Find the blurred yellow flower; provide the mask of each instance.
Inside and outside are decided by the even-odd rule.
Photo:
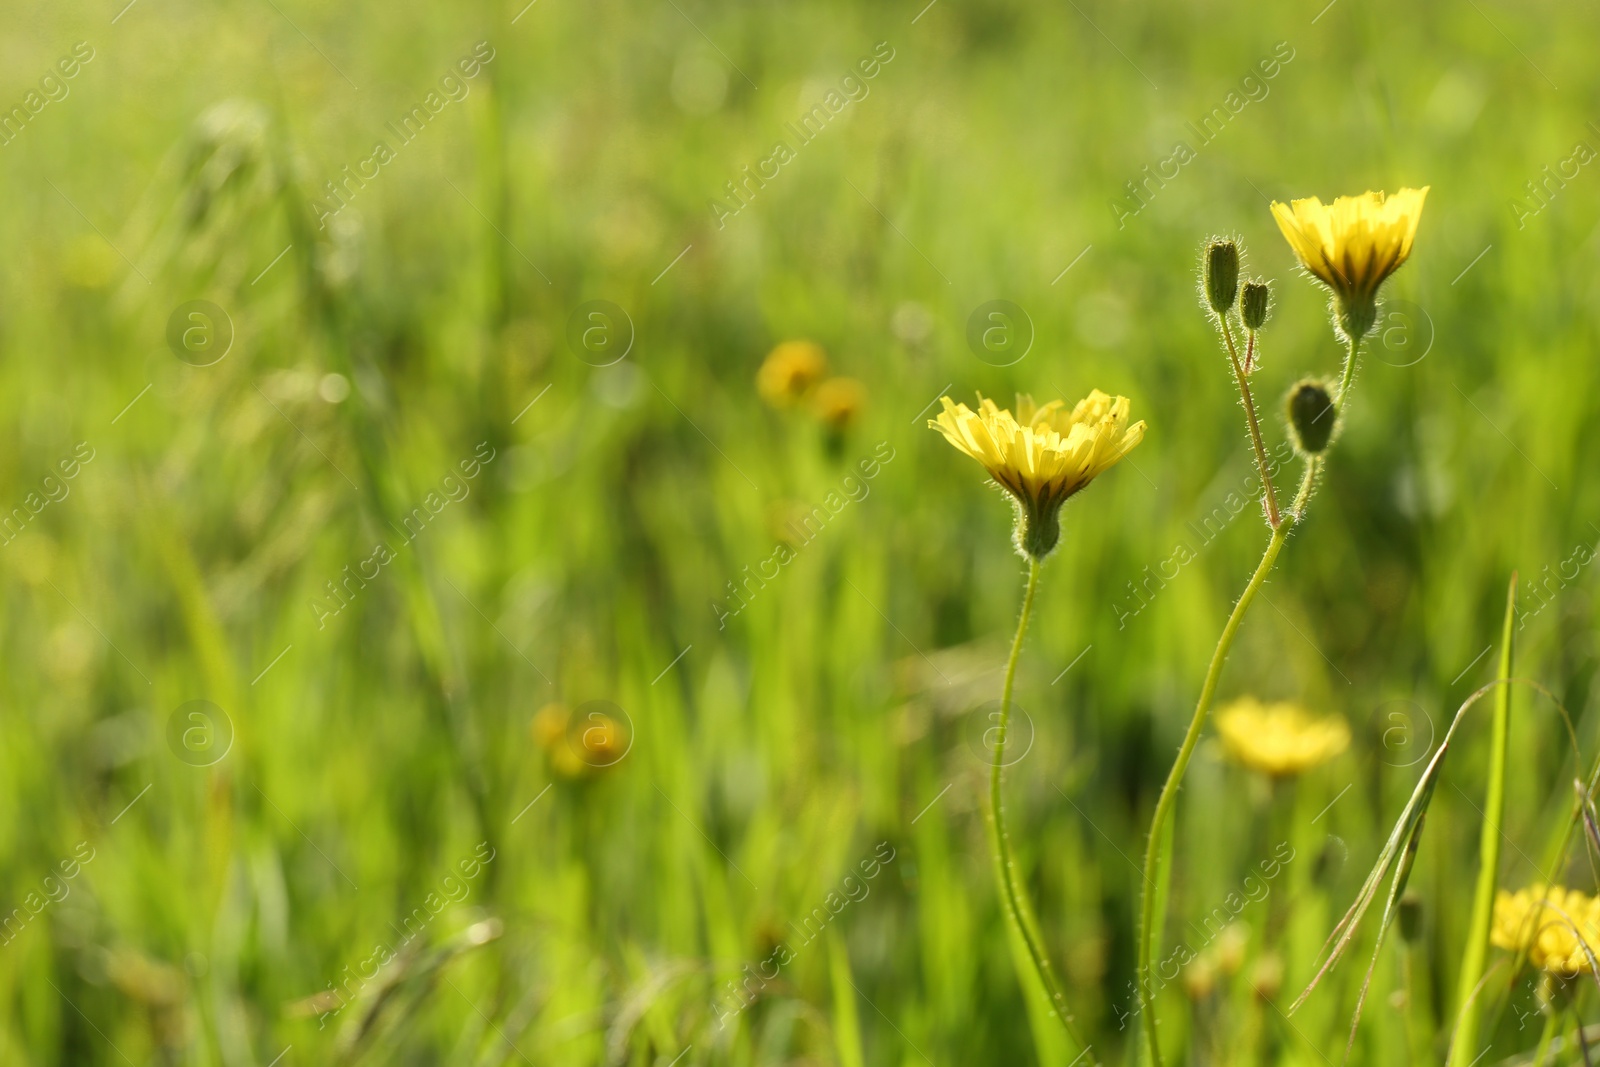
[[[629,744],[626,730],[616,720],[602,712],[592,711],[587,714],[577,738],[577,755],[586,764],[592,767],[601,768],[614,764],[626,754]]]
[[[566,705],[553,702],[540,709],[530,722],[530,732],[536,744],[545,751],[552,770],[563,777],[577,778],[592,772],[606,769],[620,761],[630,746],[628,731],[611,716],[597,710],[590,710],[577,719]]]
[[[1058,515],[1061,505],[1140,444],[1146,428],[1143,421],[1128,425],[1130,401],[1095,390],[1068,412],[1060,399],[1038,406],[1029,396],[1018,395],[1016,415],[980,395],[978,412],[942,397],[943,411],[928,424],[942,433],[953,446],[982,464],[993,479],[1013,496],[1019,508],[1018,547],[1027,556],[1040,559],[1053,548],[1059,536]]]
[[[1217,729],[1228,755],[1242,765],[1275,777],[1295,776],[1333,759],[1349,746],[1350,728],[1341,716],[1316,717],[1299,705],[1286,702],[1266,704],[1253,697],[1243,697],[1224,708],[1217,714]]]
[[[570,714],[566,706],[558,703],[544,705],[534,716],[530,725],[530,732],[536,744],[543,749],[550,750],[563,742]]]
[[[1600,900],[1574,890],[1537,884],[1513,893],[1500,889],[1495,902],[1490,937],[1492,945],[1514,951],[1526,950],[1532,964],[1548,972],[1568,977],[1591,970],[1590,956],[1584,950],[1585,943],[1593,953],[1600,955]]]
[[[811,400],[812,409],[817,418],[832,429],[842,431],[854,423],[864,408],[866,401],[866,390],[864,385],[856,379],[844,377],[835,377],[823,381],[816,389]]]
[[[806,396],[827,373],[828,365],[826,355],[820,346],[810,341],[790,340],[778,344],[766,358],[758,372],[756,381],[759,394],[769,403],[777,408],[791,406]]]
[[[1404,188],[1391,197],[1370,191],[1358,196],[1341,196],[1326,206],[1316,197],[1271,204],[1271,211],[1289,245],[1304,268],[1334,291],[1341,311],[1341,327],[1357,338],[1371,329],[1375,316],[1375,298],[1380,284],[1404,263],[1411,253],[1429,186],[1420,189]]]

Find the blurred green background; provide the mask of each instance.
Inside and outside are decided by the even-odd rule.
[[[0,713],[0,1055],[5,1064],[1021,1064],[1058,1056],[1016,978],[983,833],[984,737],[1022,584],[1005,502],[923,422],[938,395],[1129,395],[1147,441],[1066,510],[1062,546],[1047,567],[1017,689],[1033,743],[1007,775],[1011,828],[1052,952],[1099,1060],[1131,1056],[1133,942],[1145,827],[1223,620],[1267,537],[1254,509],[1203,525],[1252,475],[1236,394],[1196,293],[1197,250],[1210,234],[1236,233],[1277,296],[1256,384],[1278,445],[1277,399],[1294,379],[1339,365],[1321,292],[1295,273],[1267,200],[1432,184],[1413,260],[1399,274],[1322,492],[1244,628],[1220,693],[1295,700],[1350,720],[1351,750],[1297,781],[1270,784],[1203,745],[1180,801],[1166,944],[1207,949],[1215,973],[1162,990],[1162,1032],[1177,1063],[1316,1064],[1338,1057],[1373,933],[1292,1020],[1285,1016],[1457,704],[1487,679],[1509,572],[1548,590],[1519,632],[1519,673],[1556,691],[1594,754],[1595,573],[1563,562],[1597,541],[1597,201],[1600,100],[1593,9],[1555,3],[1140,5],[970,0],[886,4],[426,4],[21,0],[0,15],[0,276],[3,697]],[[1382,949],[1355,1063],[1442,1061],[1476,862],[1486,731],[1473,724],[1441,785],[1412,882],[1425,900],[1421,938]],[[1525,886],[1570,813],[1574,755],[1551,704],[1518,692],[1502,885]],[[768,350],[786,339],[814,340],[867,399],[842,429],[762,402],[754,377]],[[1538,1039],[1531,981],[1502,963],[1488,987],[1487,1063],[1516,1062]],[[848,502],[732,617],[728,596],[829,493]],[[973,312],[1000,298],[1026,313],[1026,355],[968,344]],[[1264,863],[1292,854],[1224,939],[1205,923]],[[839,91],[855,95],[804,145],[788,128]],[[738,204],[725,186],[766,165],[781,139],[792,153]]]

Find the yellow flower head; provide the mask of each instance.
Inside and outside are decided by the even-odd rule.
[[[818,385],[811,399],[812,410],[818,419],[833,430],[842,431],[854,423],[865,407],[867,390],[859,380],[845,377],[828,378]]]
[[[548,751],[554,749],[563,742],[570,717],[570,711],[566,706],[558,703],[551,703],[542,707],[534,716],[530,724],[530,733],[538,747]]]
[[[1358,196],[1341,196],[1327,206],[1316,197],[1295,200],[1288,204],[1273,202],[1270,207],[1278,226],[1303,267],[1334,292],[1340,327],[1349,337],[1358,338],[1370,330],[1376,317],[1375,300],[1380,285],[1410,256],[1429,186],[1419,189],[1404,188],[1391,197],[1370,191]]]
[[[1513,951],[1525,951],[1534,965],[1550,973],[1568,977],[1592,970],[1590,958],[1583,945],[1600,957],[1600,901],[1575,890],[1537,884],[1513,893],[1500,889],[1495,902],[1490,937],[1492,945]]]
[[[942,397],[943,411],[928,424],[941,432],[952,445],[983,465],[993,479],[1013,496],[1018,507],[1017,546],[1025,556],[1041,560],[1055,545],[1059,537],[1059,509],[1066,500],[1124,457],[1144,438],[1145,422],[1128,425],[1130,401],[1095,390],[1068,412],[1060,399],[1039,406],[1027,395],[1018,395],[1016,415],[980,395],[978,412]]]
[[[1286,702],[1265,704],[1253,697],[1243,697],[1217,713],[1217,729],[1227,754],[1239,764],[1275,777],[1295,776],[1322,764],[1342,753],[1349,746],[1350,730],[1344,719],[1336,715],[1316,717],[1299,705]]]
[[[565,778],[576,778],[609,767],[620,761],[629,748],[630,738],[627,729],[613,717],[595,709],[577,717],[566,705],[552,703],[541,708],[530,724],[530,732],[536,744],[544,750],[553,770]]]
[[[815,384],[826,375],[828,367],[826,355],[820,346],[810,341],[792,340],[780,343],[769,354],[758,371],[757,386],[759,394],[774,407],[790,407],[807,395]]]

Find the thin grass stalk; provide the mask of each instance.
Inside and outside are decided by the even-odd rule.
[[[1561,1013],[1555,1010],[1547,1010],[1545,1014],[1545,1021],[1532,1063],[1532,1067],[1544,1067],[1550,1051],[1551,1045],[1560,1027]]]
[[[371,517],[386,531],[400,528],[393,519],[403,511],[388,473],[393,469],[379,414],[361,392],[369,377],[381,377],[369,362],[364,368],[373,375],[361,374],[348,334],[345,310],[322,282],[317,259],[319,242],[304,205],[307,201],[287,163],[283,164],[285,177],[280,189],[286,222],[298,253],[299,281],[310,324],[321,333],[335,366],[356,386],[355,396],[364,400],[346,405],[363,477],[360,489]],[[459,777],[484,838],[495,848],[499,848],[501,823],[490,803],[481,745],[469,705],[467,680],[449,643],[426,557],[419,552],[397,554],[398,583],[418,647],[423,675],[428,683],[428,704],[443,727]],[[485,893],[492,896],[500,871],[492,865],[486,872]],[[290,158],[286,142],[276,148],[281,161]]]
[[[1018,882],[1005,822],[1002,794],[1002,774],[1016,668],[1031,614],[1041,567],[1039,559],[1030,558],[1028,576],[1017,628],[1006,667],[990,777],[990,827],[996,874],[1008,915],[1020,933],[1034,970],[1050,1002],[1052,1014],[1059,1020],[1072,1046],[1089,1054],[1085,1057],[1091,1065],[1095,1062],[1090,1047],[1078,1035],[1062,991],[1051,966],[1024,890]]]
[[[1466,1063],[1473,1059],[1481,1013],[1473,995],[1482,977],[1488,950],[1503,831],[1511,685],[1503,685],[1497,690],[1493,718],[1489,769],[1480,842],[1480,865],[1458,985],[1458,1017],[1446,1064]],[[1511,678],[1517,577],[1513,573],[1508,590],[1498,677],[1504,682]]]
[[[1403,950],[1401,961],[1402,986],[1405,997],[1403,1019],[1404,1033],[1411,1067],[1428,1067],[1432,1062],[1431,1048],[1425,1028],[1425,1021],[1422,1017],[1424,1009],[1419,1000],[1425,993],[1424,980],[1418,978],[1416,957],[1419,953],[1416,946],[1407,943]]]
[[[864,1067],[865,1061],[859,1019],[855,1001],[856,991],[846,947],[836,930],[830,929],[828,933],[828,945],[830,980],[832,987],[834,1008],[831,1027],[841,1067]]]

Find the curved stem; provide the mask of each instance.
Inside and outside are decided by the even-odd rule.
[[[1264,501],[1270,528],[1277,529],[1281,522],[1259,422],[1246,374],[1241,365],[1227,320],[1225,316],[1221,322],[1221,329],[1228,351],[1237,385],[1240,391],[1263,486]]]
[[[1303,518],[1305,508],[1314,490],[1316,477],[1321,468],[1322,460],[1320,455],[1307,457],[1305,471],[1291,511],[1286,517],[1285,526],[1291,526]]]
[[[1052,1013],[1060,1022],[1068,1038],[1078,1048],[1089,1049],[1076,1032],[1061,989],[1055,977],[1022,888],[1018,883],[1005,824],[1001,788],[1004,753],[1009,723],[1015,673],[1032,609],[1041,567],[1040,559],[1030,558],[1028,578],[1017,628],[1006,667],[990,777],[990,826],[996,873],[1008,914],[1020,933],[1035,971],[1050,1001]],[[1091,1052],[1087,1061],[1092,1065],[1094,1060]]]
[[[1193,717],[1181,747],[1160,794],[1148,836],[1144,868],[1145,874],[1139,938],[1137,981],[1143,1025],[1150,1052],[1150,1062],[1156,1067],[1162,1065],[1153,1006],[1154,987],[1151,976],[1156,893],[1153,887],[1165,877],[1165,868],[1170,859],[1170,842],[1164,850],[1161,846],[1162,831],[1176,800],[1176,794],[1202,731],[1212,703],[1222,667],[1246,612],[1273,567],[1293,524],[1293,520],[1282,523],[1273,530],[1262,559],[1229,617],[1213,654]],[[1308,497],[1311,480],[1311,469],[1309,465],[1301,496]]]
[[[1176,802],[1176,795],[1208,716],[1222,668],[1246,611],[1271,571],[1291,529],[1303,518],[1324,459],[1321,454],[1306,457],[1306,467],[1292,510],[1276,522],[1261,561],[1231,613],[1212,656],[1190,726],[1160,794],[1147,840],[1136,973],[1143,1028],[1153,1067],[1163,1067],[1153,1004],[1155,989],[1152,979],[1155,914],[1158,887],[1166,884],[1171,851],[1170,841],[1163,846],[1163,830]],[[1223,322],[1223,332],[1247,408],[1265,486],[1270,495],[1264,452],[1260,444],[1259,429],[1228,326]],[[1335,417],[1342,413],[1344,402],[1353,379],[1361,338],[1350,338],[1338,393],[1334,399]]]
[[[1335,408],[1342,411],[1345,398],[1354,376],[1360,344],[1360,338],[1354,338],[1348,341],[1347,355],[1338,393],[1334,400]]]

